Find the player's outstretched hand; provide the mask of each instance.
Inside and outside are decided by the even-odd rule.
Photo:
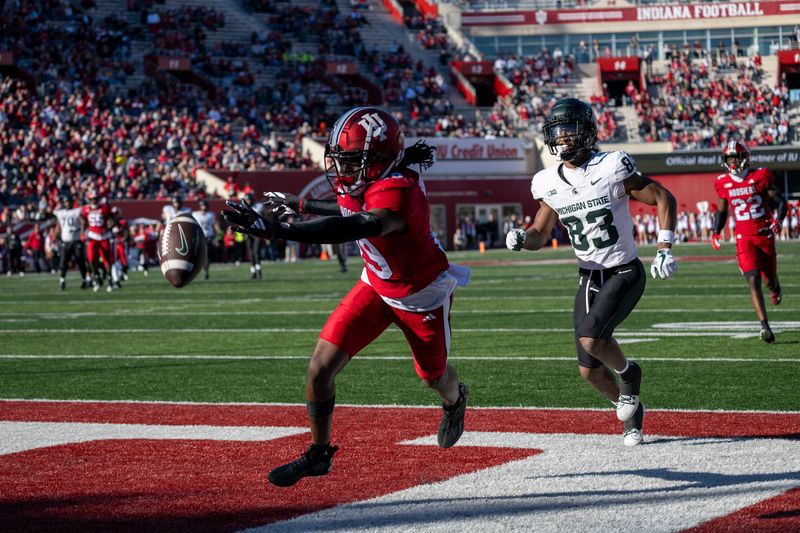
[[[770,229],[773,234],[776,235],[780,234],[781,228],[781,224],[778,220],[773,218],[770,223]]]
[[[711,246],[716,250],[720,250],[721,246],[721,242],[720,240],[721,238],[719,233],[713,233],[711,239]]]
[[[265,192],[264,195],[267,200],[267,206],[270,213],[277,217],[283,217],[301,214],[301,199],[293,194],[280,192]]]
[[[656,256],[651,265],[651,274],[654,279],[660,278],[663,279],[668,279],[676,272],[678,267],[677,263],[672,255],[671,249],[664,248],[657,250]]]
[[[263,217],[257,212],[244,200],[238,202],[234,202],[229,200],[225,203],[232,210],[224,210],[220,213],[226,221],[233,226],[233,230],[239,233],[244,233],[264,239],[273,239],[275,231],[275,222],[272,216]]]
[[[522,248],[526,238],[526,234],[525,230],[517,228],[509,231],[506,237],[506,245],[509,250],[516,251],[520,251]]]

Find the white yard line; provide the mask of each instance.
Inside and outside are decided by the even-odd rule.
[[[66,403],[93,404],[129,404],[223,406],[265,406],[306,407],[306,403],[272,402],[217,402],[158,400],[120,400],[68,399],[28,398],[0,398],[0,406],[4,402]],[[538,411],[579,411],[608,412],[611,407],[606,408],[586,407],[548,407],[526,406],[469,406],[469,410],[515,410]],[[684,412],[733,413],[795,414],[800,414],[800,411],[758,410],[677,409],[671,408],[648,408],[647,412]],[[336,403],[337,407],[348,407],[382,409],[389,408],[412,409],[442,409],[437,405],[368,404],[360,404]]]
[[[182,316],[283,316],[314,315],[329,316],[332,310],[268,310],[236,311],[212,311],[198,310],[187,308],[196,306],[172,306],[167,311],[163,307],[146,309],[126,309],[110,310],[106,312],[89,311],[37,312],[17,312],[0,313],[0,317],[10,316],[15,318],[0,318],[0,323],[27,321],[38,319],[51,319],[108,316],[175,316],[178,309]],[[457,309],[450,311],[454,315],[514,315],[522,313],[541,314],[553,314],[572,313],[572,309],[565,308],[561,309]],[[661,314],[710,313],[753,313],[752,307],[742,307],[740,308],[671,308],[635,309],[636,314],[646,313]],[[794,307],[782,307],[770,310],[771,314],[777,312],[800,312],[800,308]],[[18,317],[22,316],[29,317],[24,319]]]
[[[0,359],[66,360],[83,359],[112,359],[131,360],[142,359],[193,360],[226,360],[245,361],[268,360],[308,360],[310,355],[231,355],[209,354],[165,354],[161,355],[147,354],[126,354],[122,355],[104,354],[0,354]],[[746,358],[724,357],[643,357],[636,357],[636,361],[651,362],[707,362],[760,363],[764,362],[777,363],[800,363],[800,358]],[[449,360],[470,361],[527,361],[531,362],[548,361],[559,361],[572,362],[576,361],[576,356],[466,356],[450,355]],[[388,360],[411,360],[411,355],[358,355],[356,359],[377,361]]]

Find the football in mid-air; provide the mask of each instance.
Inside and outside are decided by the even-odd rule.
[[[204,233],[195,218],[189,214],[180,214],[169,221],[164,229],[159,242],[159,258],[162,272],[169,283],[177,288],[184,287],[194,280],[205,264],[207,251]]]

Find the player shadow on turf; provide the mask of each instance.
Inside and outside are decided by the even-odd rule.
[[[690,472],[675,470],[668,468],[622,470],[585,472],[553,475],[533,476],[527,479],[550,479],[580,478],[596,476],[600,477],[635,476],[666,481],[678,481],[686,483],[677,487],[662,487],[651,489],[633,490],[629,493],[645,493],[657,491],[667,491],[682,490],[697,487],[707,488],[722,487],[774,481],[800,481],[800,471],[771,473],[743,474],[725,474],[709,472]]]
[[[669,437],[649,436],[644,444],[650,445],[666,443],[674,443],[681,442],[687,445],[694,446],[701,446],[709,444],[743,442],[756,439],[800,440],[800,433],[786,433],[788,434],[767,435],[729,436],[712,435],[701,437]]]
[[[714,497],[729,497],[752,493],[754,484],[779,483],[787,488],[800,484],[800,471],[769,474],[752,474],[730,475],[707,472],[674,471],[666,468],[652,469],[618,470],[526,477],[532,481],[544,481],[552,479],[635,476],[675,483],[675,485],[633,489],[617,483],[605,490],[573,490],[500,496],[477,496],[422,499],[405,499],[395,502],[368,501],[347,504],[349,511],[334,517],[324,513],[318,518],[313,515],[298,516],[294,521],[274,523],[278,531],[350,531],[364,528],[364,516],[370,516],[370,527],[413,527],[417,525],[443,524],[448,521],[506,519],[512,516],[535,513],[550,514],[555,512],[580,511],[590,512],[594,509],[607,509],[614,506],[624,508],[631,505],[633,498],[638,506],[669,504],[671,500],[685,503],[688,499],[705,499],[709,497],[708,489],[714,491]],[[698,489],[705,489],[703,493],[691,492]]]

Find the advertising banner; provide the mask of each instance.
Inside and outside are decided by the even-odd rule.
[[[657,21],[741,18],[755,18],[763,16],[786,15],[796,18],[800,15],[800,1],[766,1],[764,2],[731,2],[683,4],[677,2],[629,7],[588,9],[539,10],[533,11],[471,12],[461,12],[462,26],[499,26],[623,22],[646,22]]]

